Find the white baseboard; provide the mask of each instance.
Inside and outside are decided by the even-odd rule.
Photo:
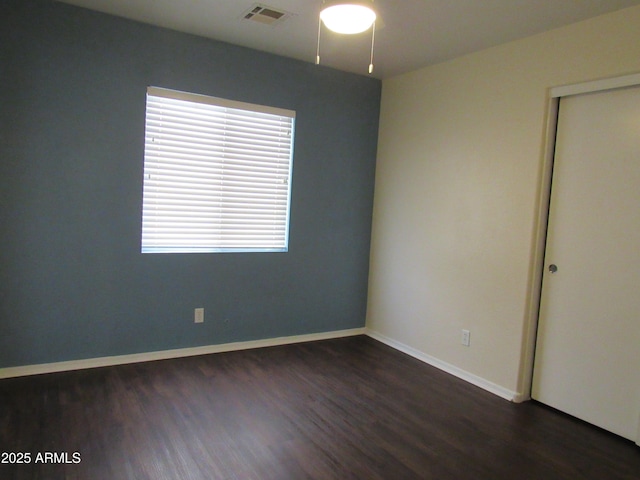
[[[365,334],[365,328],[352,329],[267,339],[205,346],[152,352],[77,360],[34,365],[0,368],[0,379],[24,376],[118,365],[168,359],[225,352],[283,345],[338,338]]]
[[[0,379],[101,367],[168,359],[258,348],[291,344],[361,335],[365,334],[391,347],[503,398],[515,402],[520,402],[526,400],[523,395],[509,390],[399,342],[375,331],[365,328],[354,329],[266,339],[187,348],[114,356],[14,367],[0,368]]]
[[[470,373],[452,365],[388,337],[380,333],[367,328],[365,334],[393,348],[409,355],[432,366],[481,388],[507,400],[518,403],[525,400],[521,394],[507,389],[476,375]]]

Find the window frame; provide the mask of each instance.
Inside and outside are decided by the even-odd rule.
[[[143,192],[141,253],[288,252],[296,112],[292,110],[155,87],[148,87],[145,114],[145,143],[143,165]],[[188,113],[179,113],[185,124],[168,114],[174,109],[197,110],[198,122],[206,128],[205,134],[183,126],[191,121]],[[185,131],[185,142],[194,135],[193,143],[185,144],[189,154],[171,152],[174,148],[164,144],[176,141],[175,131]],[[199,169],[206,173],[171,173],[185,167],[193,153],[197,148]],[[187,210],[186,199],[195,197],[195,192],[200,192],[199,199],[193,208],[200,212],[201,217]],[[159,104],[165,105],[164,117],[159,117]],[[236,244],[227,239],[231,233],[237,237]],[[179,186],[181,193],[166,192]],[[174,245],[168,243],[173,234],[177,240]],[[193,193],[186,187],[197,184]],[[202,113],[212,114],[203,121]],[[229,143],[234,143],[238,148],[229,148]]]

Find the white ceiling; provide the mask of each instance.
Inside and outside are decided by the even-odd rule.
[[[640,4],[640,0],[375,0],[374,4],[379,16],[375,37],[374,77],[386,78],[469,53],[627,7]],[[324,0],[59,0],[64,2],[143,22],[315,63],[318,26],[318,14]],[[323,28],[321,40],[321,63],[334,68],[367,75],[371,43],[371,32],[350,36],[334,34]],[[266,25],[243,19],[243,15],[256,3],[294,14],[278,25]]]

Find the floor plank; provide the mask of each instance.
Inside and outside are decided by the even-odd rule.
[[[546,479],[640,479],[640,449],[632,443],[536,403],[513,404],[392,349],[366,336],[13,379],[0,380],[0,451],[31,453],[31,464],[0,464],[0,479],[187,479],[285,480],[290,479]],[[71,463],[35,463],[36,454],[46,452],[67,453]],[[74,451],[79,453],[80,463],[72,463]]]

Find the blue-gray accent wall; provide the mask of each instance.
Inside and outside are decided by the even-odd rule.
[[[147,25],[46,0],[2,0],[0,12],[0,368],[313,333],[363,327],[365,318],[370,238],[381,81]],[[140,254],[145,89],[151,85],[290,109],[297,111],[289,247],[288,253],[200,254]],[[195,307],[205,307],[205,324],[193,324]]]

